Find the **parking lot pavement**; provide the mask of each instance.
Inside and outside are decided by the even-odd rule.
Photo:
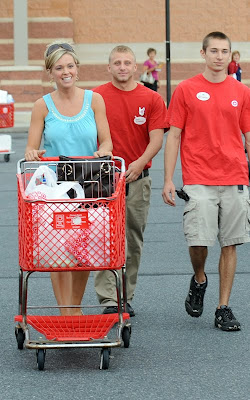
[[[196,399],[209,400],[237,398],[243,400],[250,400],[249,358],[250,324],[249,302],[250,294],[249,245],[239,246],[238,253],[238,266],[231,298],[231,305],[242,326],[241,332],[226,333],[214,328],[214,314],[218,296],[218,279],[217,266],[219,254],[219,246],[210,249],[206,268],[209,282],[205,300],[204,312],[201,318],[194,319],[187,315],[184,308],[184,301],[187,293],[192,272],[187,249],[182,230],[182,220],[183,204],[179,198],[176,208],[170,208],[163,204],[161,194],[163,179],[163,149],[157,156],[153,163],[151,174],[153,181],[151,205],[138,283],[133,304],[137,315],[131,319],[132,327],[131,343],[129,349],[119,348],[112,350],[109,370],[99,371],[99,351],[94,349],[71,349],[47,351],[44,371],[37,371],[35,351],[29,350],[17,350],[14,332],[14,316],[17,312],[18,298],[18,242],[16,180],[16,161],[23,157],[27,134],[19,132],[12,135],[12,141],[14,153],[8,163],[0,157],[0,223],[1,245],[0,251],[1,335],[1,399],[8,400],[23,398],[34,399],[102,399],[191,400]],[[50,281],[48,274],[38,273],[30,278],[29,298],[33,305],[54,304]],[[96,303],[93,285],[93,275],[90,276],[84,303]],[[181,186],[181,171],[178,163],[175,179],[177,185]]]

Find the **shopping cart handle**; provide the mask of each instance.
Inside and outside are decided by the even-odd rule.
[[[115,156],[114,155],[113,160],[117,160],[120,161],[121,165],[121,172],[125,173],[125,163],[124,159],[120,157]],[[93,156],[72,156],[72,158],[81,160],[88,159],[93,159],[97,161],[98,161],[98,156],[97,158]],[[59,157],[41,157],[41,161],[59,161]]]
[[[53,161],[60,161],[59,158],[60,157],[40,157],[40,160],[43,162],[44,161],[48,162]],[[98,160],[98,158],[96,158],[93,156],[70,156],[70,158],[73,158],[75,161],[75,159],[79,159],[80,162],[80,160],[89,159],[93,159],[91,158]],[[68,160],[69,162],[70,160],[70,159]]]
[[[48,161],[59,161],[59,157],[40,157],[40,161],[42,162],[45,161],[43,162]]]
[[[120,157],[115,156],[114,155],[113,160],[118,160],[121,164],[121,169],[120,169],[122,173],[125,173],[125,163],[124,159]],[[41,157],[41,162],[51,162],[55,161],[55,162],[59,161],[59,157]],[[25,158],[21,159],[17,162],[17,173],[20,174],[21,172],[21,164],[24,162],[26,162]],[[99,159],[93,156],[87,156],[83,157],[79,156],[77,156],[73,158],[79,158],[79,160],[90,159],[98,160]],[[28,161],[31,162],[33,161]]]

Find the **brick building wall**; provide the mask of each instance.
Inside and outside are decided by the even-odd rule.
[[[28,17],[53,17],[55,16],[60,17],[64,17],[69,15],[70,0],[28,0]],[[0,18],[13,18],[13,0],[1,0]]]
[[[165,0],[129,0],[118,4],[116,0],[28,0],[28,17],[32,18],[49,17],[70,17],[74,22],[74,42],[79,43],[90,43],[143,42],[161,42],[165,40]],[[250,16],[250,0],[241,0],[239,4],[233,0],[170,0],[171,24],[171,41],[176,42],[200,42],[202,37],[210,31],[220,30],[228,34],[234,42],[242,42],[250,41],[250,32],[249,28]],[[13,18],[13,0],[1,0],[0,18]]]
[[[175,42],[190,42],[199,41],[208,33],[212,31],[221,31],[226,33],[231,39],[233,41],[239,42],[250,41],[250,32],[249,28],[250,16],[250,0],[242,0],[238,2],[233,0],[223,0],[219,1],[215,0],[171,0],[171,39]]]
[[[79,85],[84,88],[92,88],[110,79],[106,66],[109,53],[116,44],[128,44],[134,51],[137,57],[138,66],[137,79],[142,71],[142,64],[147,57],[145,52],[149,46],[157,49],[157,58],[160,62],[165,60],[165,0],[129,0],[118,4],[116,0],[27,0],[28,12],[29,68],[18,71],[14,68],[13,45],[13,0],[1,0],[0,17],[0,48],[1,52],[0,67],[0,87],[12,93],[16,101],[16,107],[20,109],[30,109],[36,98],[49,91],[53,90],[48,81],[47,76],[43,71],[43,55],[46,44],[57,38],[61,38],[75,42],[81,64]],[[249,15],[250,0],[243,0],[238,4],[231,0],[170,0],[171,56],[171,84],[172,90],[182,80],[190,77],[203,70],[203,62],[199,54],[202,38],[209,32],[215,30],[223,31],[230,36],[234,49],[240,50],[243,73],[243,83],[250,85],[250,44]],[[166,72],[164,67],[160,75],[161,87],[160,92],[165,100],[166,94]]]

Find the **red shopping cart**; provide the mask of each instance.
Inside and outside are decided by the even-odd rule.
[[[0,104],[0,128],[4,128],[13,127],[14,125],[14,103],[7,103],[5,104]]]
[[[46,349],[78,347],[79,348],[92,347],[101,349],[100,362],[100,369],[108,369],[111,349],[122,345],[126,348],[130,346],[131,326],[126,308],[125,233],[125,167],[123,159],[116,157],[112,160],[105,161],[110,187],[109,197],[101,197],[101,185],[98,197],[81,199],[75,198],[53,200],[32,198],[26,196],[25,191],[34,173],[41,165],[45,165],[57,173],[68,163],[70,170],[80,165],[88,167],[88,171],[99,162],[100,174],[104,164],[97,159],[87,160],[83,158],[76,161],[61,161],[57,158],[45,159],[40,162],[28,162],[24,160],[19,160],[17,168],[18,200],[19,264],[19,309],[18,314],[15,318],[15,332],[18,349],[36,349],[37,364],[39,371],[44,369]],[[28,279],[33,272],[56,272],[75,270],[80,271],[87,270],[91,271],[110,270],[115,276],[117,296],[118,314],[99,314],[75,316],[47,315],[33,315],[35,309],[60,308],[56,306],[32,306],[28,304]],[[39,332],[43,337],[31,339],[31,326],[33,332]],[[100,182],[90,180],[91,184],[95,185],[95,191]],[[83,307],[95,309],[100,306],[92,305]],[[74,307],[72,304],[64,307]],[[97,176],[96,172],[90,175]],[[37,182],[38,186],[43,182]]]
[[[9,103],[11,104],[0,104],[0,128],[6,128],[13,127],[14,123],[14,103]],[[11,148],[11,144],[12,140],[11,139],[11,135],[0,134],[0,155],[1,153],[4,157],[4,161],[9,163],[10,158],[10,154],[14,153]]]

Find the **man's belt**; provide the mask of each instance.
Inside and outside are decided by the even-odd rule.
[[[143,170],[141,174],[138,176],[137,180],[141,179],[145,177],[149,176],[149,169],[144,169],[146,170]]]

